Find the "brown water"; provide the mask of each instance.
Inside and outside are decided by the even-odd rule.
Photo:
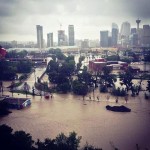
[[[139,97],[129,97],[129,101],[126,105],[123,98],[119,98],[119,105],[123,104],[132,109],[132,112],[128,113],[119,113],[108,111],[105,108],[106,104],[115,105],[115,97],[112,96],[108,102],[106,99],[107,94],[100,94],[97,89],[95,93],[95,98],[98,94],[100,98],[100,103],[95,100],[89,101],[89,97],[85,97],[85,101],[82,100],[82,97],[69,94],[54,94],[52,99],[46,100],[40,97],[32,97],[32,105],[28,108],[21,110],[15,110],[8,116],[0,119],[0,124],[6,124],[10,126],[15,130],[24,130],[32,135],[34,139],[40,138],[41,140],[47,137],[54,138],[60,133],[63,132],[67,134],[72,131],[78,132],[78,135],[82,136],[81,145],[82,146],[87,142],[93,145],[102,148],[105,150],[111,150],[113,144],[117,147],[122,150],[135,150],[135,144],[137,143],[143,148],[147,147],[150,148],[150,102],[143,99],[144,96],[142,92]],[[94,99],[91,92],[92,99]],[[23,95],[18,95],[21,97]],[[17,94],[14,96],[18,96]]]
[[[5,117],[0,119],[0,124],[6,124],[10,126],[15,130],[23,130],[27,132],[31,133],[34,139],[40,138],[42,140],[47,137],[54,138],[60,133],[63,132],[66,134],[73,131],[77,132],[79,136],[82,136],[81,145],[82,146],[87,142],[97,147],[101,147],[105,150],[112,150],[114,145],[122,150],[135,150],[135,144],[138,143],[142,149],[143,148],[148,147],[150,150],[150,101],[146,101],[144,98],[144,92],[141,92],[138,97],[133,97],[129,96],[129,100],[126,105],[124,98],[119,98],[119,102],[117,105],[124,105],[132,109],[132,112],[128,113],[119,113],[108,111],[105,108],[106,105],[116,105],[115,100],[115,97],[110,95],[109,102],[106,97],[110,94],[105,94],[99,93],[98,89],[94,93],[95,98],[93,97],[93,93],[88,94],[84,101],[83,101],[81,96],[75,96],[71,94],[54,94],[52,99],[46,100],[42,97],[43,98],[35,96],[36,97],[29,96],[32,100],[32,105],[28,108],[21,110],[11,110],[14,112],[9,115]],[[27,83],[32,87],[34,85],[35,77],[33,73],[28,79]],[[41,75],[44,69],[36,69],[36,77]],[[25,97],[25,95],[18,94],[14,94],[14,97]],[[4,83],[5,88],[10,85],[11,82]],[[141,87],[145,89],[145,82],[144,80]],[[9,92],[5,91],[4,94],[12,96]],[[95,99],[99,95],[100,103]],[[47,77],[43,77],[43,81],[47,81]],[[93,100],[89,101],[89,96],[91,96]]]

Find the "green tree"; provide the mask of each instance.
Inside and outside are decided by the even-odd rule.
[[[56,143],[55,145],[55,140],[54,139],[52,140],[48,138],[47,138],[43,141],[45,142],[42,142],[38,139],[36,143],[35,143],[37,147],[37,150],[58,150]]]
[[[66,93],[70,91],[71,87],[69,83],[67,82],[60,84],[57,86],[58,91],[63,91],[61,92]]]
[[[15,79],[16,73],[17,69],[16,71],[16,66],[12,63],[8,61],[4,60],[0,60],[0,72],[1,70],[0,76],[0,80],[11,80]]]
[[[127,91],[131,89],[133,83],[132,82],[133,76],[131,67],[128,67],[125,72],[120,74],[120,79],[123,85],[124,84],[126,87]]]
[[[13,129],[10,127],[6,125],[0,125],[0,149],[3,150],[8,150],[12,149],[13,143],[13,137],[12,133]]]
[[[16,131],[13,136],[13,140],[15,141],[14,144],[14,150],[31,150],[33,147],[34,140],[33,142],[32,137],[29,133],[25,133],[24,131]]]
[[[81,138],[81,136],[78,136],[77,138],[77,134],[75,132],[71,132],[68,137],[62,133],[57,136],[55,140],[56,144],[58,148],[58,149],[67,150],[77,150],[79,146]]]
[[[149,93],[150,91],[150,80],[148,80],[147,83],[147,87],[146,88]]]
[[[49,72],[48,75],[49,81],[52,83],[57,84],[58,74],[56,71],[51,71],[53,72]]]
[[[48,63],[46,71],[48,73],[55,71],[58,72],[59,67],[59,63],[53,60],[52,60]]]
[[[89,72],[85,71],[81,72],[83,73],[78,73],[77,77],[78,75],[78,80],[81,82],[86,84],[89,85],[93,84],[93,80],[92,76]]]
[[[17,72],[20,73],[30,73],[32,68],[32,63],[29,61],[19,61],[17,64]]]
[[[100,76],[102,83],[102,84],[104,83],[109,87],[111,87],[115,84],[113,83],[117,81],[116,76],[117,75],[111,74],[111,70],[112,71],[109,67],[105,66],[104,68],[103,66],[102,73]]]
[[[87,143],[86,144],[82,149],[83,150],[103,150],[100,148],[95,148],[94,146],[90,145]]]
[[[66,62],[61,64],[63,65],[59,67],[59,73],[69,77],[70,76],[71,76],[74,71],[75,67],[75,62],[73,61],[69,61],[68,63]]]
[[[88,93],[88,85],[85,83],[81,82],[77,80],[74,80],[73,83],[72,87],[73,85],[72,89],[73,87],[73,92],[78,95],[82,95],[84,100],[85,95]]]

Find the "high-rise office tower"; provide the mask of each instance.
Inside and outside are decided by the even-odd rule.
[[[135,28],[131,28],[131,35],[136,33],[137,31],[137,29]]]
[[[130,31],[131,27],[129,22],[123,22],[121,28],[120,34],[121,38],[121,44],[123,47],[127,47],[129,45],[129,41]]]
[[[36,25],[37,33],[37,46],[39,49],[43,48],[43,27],[39,25]]]
[[[142,42],[143,40],[143,45],[146,46],[150,46],[150,26],[148,25],[143,25],[143,35],[142,40],[143,38]]]
[[[118,42],[118,36],[119,30],[118,29],[118,25],[114,23],[112,23],[112,37],[111,41],[112,39],[111,45],[112,43],[112,46],[116,47]]]
[[[47,36],[47,47],[53,47],[53,33],[48,33]]]
[[[74,40],[75,42],[74,33],[74,25],[69,25],[68,28],[68,34],[69,42],[69,46],[74,46],[74,42],[75,44]]]
[[[103,47],[108,47],[109,39],[108,35],[108,31],[100,31],[100,46]]]
[[[130,34],[131,32],[129,40],[130,42],[130,46],[138,46],[138,38],[137,29],[135,28],[131,28],[131,30]]]
[[[63,30],[58,30],[58,46],[64,46],[66,43],[65,38],[66,40],[65,35],[65,31]]]
[[[130,35],[130,40],[129,38],[130,42],[130,46],[138,46],[138,34],[136,33],[134,33]]]
[[[123,38],[128,39],[130,35],[130,29],[131,27],[129,22],[123,22],[121,28],[120,35],[121,33],[121,38]]]

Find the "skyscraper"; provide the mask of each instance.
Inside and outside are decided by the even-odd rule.
[[[148,25],[143,25],[143,45],[146,46],[150,46],[150,26]]]
[[[114,23],[112,23],[112,44],[111,42],[112,46],[115,46],[116,48],[118,41],[118,33],[119,33],[118,29],[118,25]]]
[[[129,22],[123,22],[121,28],[120,35],[121,33],[121,38],[123,38],[128,39],[130,35],[130,27],[131,29],[130,24]]]
[[[53,33],[48,33],[47,36],[47,47],[53,47]]]
[[[58,46],[64,46],[66,43],[65,38],[66,40],[65,35],[65,31],[63,30],[58,30]]]
[[[39,49],[43,48],[43,27],[39,25],[36,25],[37,33],[37,46]]]
[[[103,47],[108,47],[108,42],[109,40],[108,35],[108,31],[100,31],[100,46]]]
[[[127,47],[129,45],[129,41],[130,31],[131,27],[129,22],[123,22],[121,28],[120,34],[121,38],[121,44],[123,47]]]
[[[137,33],[137,29],[135,28],[131,28],[131,35]]]
[[[69,42],[69,46],[74,46],[74,40],[75,42],[74,33],[74,25],[69,25],[68,28],[68,32]]]

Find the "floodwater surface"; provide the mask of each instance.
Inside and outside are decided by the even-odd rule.
[[[112,112],[105,109],[106,104],[112,105],[116,105],[115,100],[115,97],[111,96],[108,102],[107,99],[107,94],[102,94],[97,91],[94,92],[95,100],[92,94],[90,95],[92,100],[89,100],[89,96],[86,96],[84,102],[81,96],[75,96],[71,94],[53,94],[53,98],[48,100],[44,99],[44,97],[36,96],[35,97],[29,96],[32,100],[32,105],[28,108],[21,110],[13,110],[13,113],[5,117],[0,119],[0,124],[6,124],[10,126],[15,130],[23,130],[31,134],[35,140],[38,138],[42,140],[47,137],[54,138],[60,133],[62,132],[67,135],[73,131],[77,132],[79,136],[82,136],[81,145],[82,146],[87,142],[97,147],[101,147],[105,150],[111,150],[114,145],[122,150],[131,150],[135,149],[136,142],[143,148],[147,147],[150,148],[150,102],[145,100],[142,92],[138,97],[129,97],[129,100],[127,104],[125,103],[123,98],[119,98],[119,102],[117,105],[125,105],[133,110],[129,113],[122,113]],[[96,99],[97,94],[99,97],[99,103]],[[21,97],[23,95],[18,95]]]

